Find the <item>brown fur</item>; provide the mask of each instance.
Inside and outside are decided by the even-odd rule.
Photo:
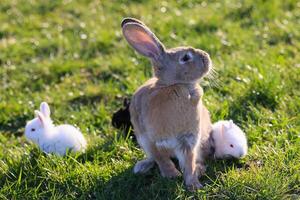
[[[144,150],[147,155],[147,159],[137,163],[134,170],[138,172],[148,169],[147,164],[151,165],[151,160],[155,161],[159,166],[162,176],[169,177],[174,177],[180,175],[170,158],[173,154],[178,158],[184,177],[186,185],[193,190],[202,187],[197,176],[197,169],[196,160],[198,157],[199,148],[202,131],[207,131],[211,127],[208,113],[206,109],[202,104],[202,88],[196,83],[210,70],[211,61],[208,54],[201,50],[190,47],[180,47],[167,50],[154,34],[141,22],[132,18],[127,18],[122,23],[122,29],[125,37],[130,45],[141,54],[151,59],[154,71],[155,77],[149,80],[137,90],[133,96],[130,106],[130,111],[131,119],[138,142]]]
[[[155,142],[163,139],[174,138],[179,138],[183,135],[189,133],[193,133],[196,135],[200,135],[200,127],[205,137],[210,130],[211,126],[209,114],[206,108],[203,106],[200,98],[198,99],[198,103],[192,102],[196,100],[190,97],[188,88],[184,85],[178,84],[166,87],[163,87],[157,84],[157,78],[152,78],[141,87],[137,91],[134,95],[130,106],[131,120],[135,130],[135,134],[137,135],[147,134],[151,141],[151,153],[158,165],[163,176],[168,177],[174,177],[179,175],[178,171],[170,159],[173,151],[168,151],[161,149],[157,149]],[[184,176],[190,177],[192,182],[189,187],[194,188],[193,184],[197,176],[196,167],[196,158],[199,151],[193,150],[194,146],[189,149],[182,141],[183,149],[183,153],[185,157],[185,161],[186,165],[182,167],[184,172]],[[202,175],[204,166],[204,160],[200,161],[197,168]],[[199,86],[197,86],[200,91],[202,91]],[[202,127],[199,126],[203,123]]]
[[[139,96],[141,99],[148,98],[144,101],[148,105],[140,106],[136,106],[140,109],[136,110],[139,113],[145,113],[137,122],[137,123],[133,122],[133,123],[142,128],[140,129],[145,129],[144,125],[140,124],[136,124],[141,121],[142,123],[148,125],[146,132],[152,135],[151,139],[155,141],[160,139],[164,139],[170,137],[175,137],[179,134],[188,133],[195,133],[199,132],[199,109],[196,108],[202,105],[200,103],[195,105],[191,103],[188,89],[182,85],[179,84],[166,87],[161,87],[150,81],[150,85],[144,85],[134,96],[132,105],[139,105],[139,100]],[[192,120],[182,120],[183,119],[190,119]],[[143,104],[141,101],[140,105]]]

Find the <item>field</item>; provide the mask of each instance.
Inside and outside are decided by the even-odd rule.
[[[0,6],[0,187],[0,199],[148,199],[300,199],[300,2],[295,0],[280,1],[274,0],[193,1],[183,0],[173,1],[129,0],[115,1],[81,0],[77,1],[67,0],[2,0]],[[167,47],[189,45],[205,50],[211,55],[216,73],[202,80],[201,84],[205,92],[203,99],[211,114],[212,120],[233,119],[247,134],[249,146],[249,155],[241,160],[209,160],[207,174],[199,179],[206,187],[194,193],[188,192],[184,186],[182,177],[174,180],[165,179],[160,176],[157,167],[145,175],[133,175],[132,170],[135,162],[143,158],[144,154],[130,137],[125,137],[123,132],[112,127],[111,120],[112,113],[121,107],[123,97],[130,97],[137,87],[151,77],[152,71],[149,61],[132,50],[123,37],[120,26],[121,19],[128,16],[136,17],[144,21]],[[26,141],[23,133],[26,122],[34,117],[34,112],[42,101],[47,101],[52,109],[52,117],[56,124],[69,123],[78,126],[84,133],[89,143],[88,150],[83,154],[62,157],[44,154],[34,145]]]

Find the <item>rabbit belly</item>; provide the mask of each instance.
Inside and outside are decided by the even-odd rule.
[[[62,142],[58,140],[59,141],[54,141],[50,143],[46,143],[41,145],[41,148],[44,152],[49,153],[54,153],[60,155],[65,155],[68,148],[66,148]]]
[[[176,157],[176,152],[179,151],[183,151],[186,149],[193,149],[196,147],[198,147],[199,141],[199,135],[197,134],[188,133],[186,134],[181,134],[180,136],[168,138],[169,139],[163,139],[155,142],[156,148],[160,150],[164,150],[164,151],[168,152],[169,156],[172,157]]]

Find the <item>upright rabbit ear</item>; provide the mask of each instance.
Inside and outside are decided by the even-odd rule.
[[[50,114],[51,114],[49,106],[46,102],[42,102],[40,105],[40,112],[45,116],[43,117],[47,117],[50,118]]]
[[[123,34],[126,39],[131,46],[138,52],[143,55],[156,60],[161,56],[164,51],[165,48],[155,35],[151,32],[149,28],[141,22],[135,19],[131,18],[125,18],[121,23]]]
[[[221,138],[223,138],[225,133],[225,128],[226,128],[224,124],[222,124],[221,127]]]
[[[130,104],[130,100],[128,98],[124,98],[123,103],[124,108],[125,107],[129,107]]]
[[[39,119],[43,126],[45,123],[45,118],[43,114],[39,111],[35,110],[35,116]]]
[[[233,126],[233,120],[229,120],[229,128],[232,128]]]
[[[128,18],[124,18],[121,23],[121,25],[122,29],[124,25],[128,23],[136,23],[140,24],[144,26],[146,26],[144,23],[134,18],[126,17]]]

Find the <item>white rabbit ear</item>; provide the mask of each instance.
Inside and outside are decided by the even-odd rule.
[[[143,55],[153,59],[158,59],[160,55],[164,52],[164,47],[162,44],[155,35],[151,32],[149,28],[141,22],[135,19],[131,18],[125,18],[122,22],[121,26],[122,26],[123,35],[131,46],[138,52]]]
[[[233,120],[229,120],[229,128],[232,128],[233,126]]]
[[[43,126],[45,123],[45,117],[44,116],[40,111],[36,110],[35,109],[35,114],[38,119],[39,119]]]
[[[40,111],[44,116],[45,117],[46,117],[50,118],[50,114],[51,114],[49,105],[45,102],[42,102],[40,105]]]
[[[225,128],[226,128],[224,124],[222,124],[221,127],[221,135],[220,133],[221,137],[222,138],[223,138],[225,133]]]

